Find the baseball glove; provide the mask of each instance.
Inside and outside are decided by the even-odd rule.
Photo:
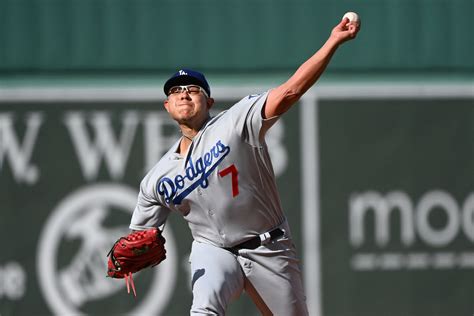
[[[117,240],[107,255],[108,259],[108,265],[107,276],[114,278],[124,278],[127,286],[127,292],[130,293],[130,286],[132,287],[134,295],[136,296],[135,286],[133,281],[132,274],[148,267],[156,266],[166,258],[166,251],[164,247],[165,241],[160,230],[156,228],[152,228],[146,230],[133,232]]]

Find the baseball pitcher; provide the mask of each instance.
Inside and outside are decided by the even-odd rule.
[[[164,92],[167,96],[164,106],[173,120],[179,125],[182,135],[154,167],[150,170],[141,183],[137,204],[131,219],[130,228],[135,231],[143,231],[162,226],[171,212],[180,213],[187,222],[194,238],[190,258],[193,298],[190,314],[224,315],[230,302],[238,297],[245,289],[263,315],[308,315],[298,257],[292,241],[291,232],[282,209],[265,138],[266,131],[319,79],[339,45],[357,36],[360,25],[344,18],[333,29],[325,44],[312,56],[283,84],[264,93],[246,96],[227,110],[214,117],[210,117],[210,110],[214,103],[209,85],[204,75],[194,70],[181,69],[164,84]]]

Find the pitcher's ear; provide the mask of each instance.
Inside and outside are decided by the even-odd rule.
[[[207,97],[207,108],[209,109],[213,106],[214,102],[214,99],[209,97],[208,99]]]

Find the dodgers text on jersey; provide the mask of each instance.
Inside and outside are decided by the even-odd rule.
[[[175,205],[180,204],[183,199],[199,186],[205,189],[208,185],[208,177],[220,163],[230,152],[230,147],[224,144],[219,140],[209,151],[195,161],[194,162],[191,156],[187,162],[184,174],[178,174],[172,179],[167,177],[163,177],[158,180],[156,188],[158,193],[165,198],[165,202],[169,204],[172,201]]]

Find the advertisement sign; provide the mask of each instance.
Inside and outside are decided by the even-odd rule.
[[[324,315],[471,315],[474,311],[473,291],[474,259],[474,184],[472,176],[474,171],[474,159],[472,147],[474,136],[472,121],[474,114],[472,98],[427,98],[423,99],[403,98],[392,100],[360,98],[356,100],[320,100],[319,105],[319,138],[321,203],[322,290]]]

